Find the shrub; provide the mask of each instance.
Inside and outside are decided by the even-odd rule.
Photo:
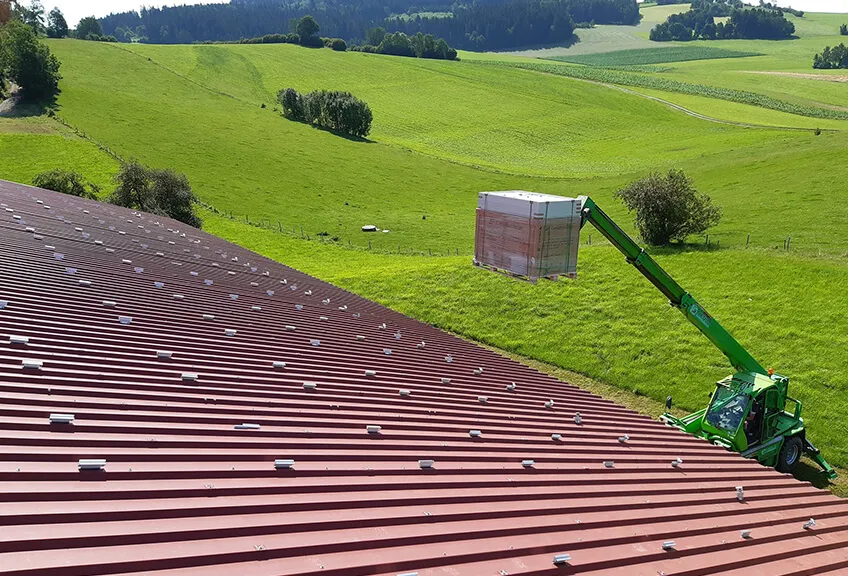
[[[839,28],[840,35],[843,35],[848,36],[848,24],[844,23],[840,25],[840,30]]]
[[[80,174],[74,171],[68,171],[60,169],[55,169],[50,171],[40,173],[34,177],[32,182],[33,186],[79,197],[91,199],[96,199],[100,190],[96,185],[88,181]]]
[[[169,217],[199,229],[203,221],[194,213],[194,206],[197,200],[185,175],[169,170],[152,169],[134,161],[123,165],[115,178],[117,185],[116,190],[106,199],[110,203]]]
[[[331,38],[330,41],[329,46],[332,50],[337,51],[347,51],[347,44],[343,39],[339,38]]]
[[[277,98],[283,109],[283,114],[290,119],[307,122],[331,130],[336,131],[363,138],[369,134],[373,118],[370,108],[366,103],[347,92],[319,90],[302,95],[292,88],[278,91]]]
[[[50,51],[48,47],[40,42],[31,28],[19,21],[14,20],[0,29],[0,59],[4,64],[7,76],[22,88],[24,97],[31,100],[36,100],[51,96],[57,92],[58,88],[60,62]]]
[[[301,121],[305,120],[303,99],[299,93],[294,88],[287,88],[278,92],[277,99],[281,106],[285,116],[294,120]]]
[[[658,173],[652,173],[647,177],[633,182],[626,187],[615,192],[614,196],[624,202],[630,212],[636,212],[635,225],[642,239],[650,245],[666,245],[673,241],[682,242],[688,235],[702,233],[719,222],[721,214],[720,208],[713,205],[709,196],[698,193],[694,188],[690,179],[681,171],[672,169],[664,176]]]

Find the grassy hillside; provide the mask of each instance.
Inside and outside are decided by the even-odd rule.
[[[656,398],[672,393],[681,407],[698,409],[715,380],[730,372],[725,360],[593,231],[585,231],[578,281],[527,285],[469,266],[477,191],[521,188],[567,195],[590,194],[629,231],[630,219],[612,197],[613,190],[652,169],[683,168],[724,210],[723,222],[709,235],[721,248],[654,251],[659,261],[762,361],[791,376],[793,393],[803,400],[812,438],[836,464],[848,465],[848,440],[841,433],[848,391],[846,293],[848,280],[848,165],[838,160],[848,148],[848,133],[746,128],[707,121],[622,90],[545,73],[472,62],[436,62],[286,46],[120,46],[65,40],[50,43],[63,62],[59,116],[122,156],[187,173],[200,197],[221,209],[313,234],[325,230],[342,238],[338,245],[308,241],[206,213],[208,230],[434,324],[478,340]],[[116,164],[89,141],[78,139],[47,119],[0,121],[0,177],[26,182],[38,171],[58,163],[72,166],[104,183]],[[376,115],[372,142],[356,142],[283,119],[270,108],[274,91],[281,87],[349,89],[370,103]],[[729,119],[805,122],[809,119],[772,110],[703,98]],[[405,249],[462,252],[457,258],[388,255],[400,244]],[[365,223],[391,229],[389,234],[367,235],[357,230]],[[767,52],[766,42],[740,49]],[[700,62],[753,62],[755,57]],[[781,249],[791,235],[793,251]],[[674,63],[675,70],[694,63]]]

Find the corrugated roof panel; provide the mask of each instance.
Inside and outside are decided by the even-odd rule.
[[[627,409],[301,273],[169,219],[0,181],[0,362],[0,573],[23,576],[108,575],[380,576],[604,574],[848,574],[848,504],[830,494],[668,428]],[[106,460],[102,470],[80,470],[80,460]],[[744,486],[744,502],[737,501],[736,486]]]

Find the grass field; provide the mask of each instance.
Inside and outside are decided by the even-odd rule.
[[[630,218],[611,195],[617,188],[652,169],[683,168],[724,210],[723,221],[709,233],[717,249],[706,250],[694,243],[682,250],[653,250],[658,260],[762,362],[792,377],[792,393],[802,400],[812,439],[836,465],[848,466],[848,439],[841,433],[847,401],[848,299],[848,199],[848,165],[842,159],[848,146],[848,130],[821,133],[724,125],[696,118],[640,95],[545,72],[537,66],[589,69],[585,66],[525,61],[532,69],[480,64],[483,59],[522,62],[504,55],[464,56],[463,62],[441,62],[306,49],[294,46],[120,46],[64,40],[49,43],[64,63],[58,114],[89,137],[82,139],[49,118],[0,119],[0,177],[28,183],[36,172],[57,166],[75,168],[105,187],[117,164],[96,146],[100,141],[121,156],[186,172],[201,199],[237,216],[235,220],[204,212],[207,230],[440,327],[505,350],[580,373],[632,393],[659,400],[671,392],[680,408],[699,409],[714,381],[731,371],[725,359],[596,233],[584,230],[578,280],[531,286],[470,267],[477,191],[520,188],[566,195],[590,194],[630,232]],[[281,87],[348,89],[369,102],[376,116],[371,143],[356,142],[283,119],[271,109],[274,92]],[[643,92],[725,120],[777,126],[848,128],[846,120],[820,119],[709,97],[635,86]],[[630,74],[640,77],[684,77],[686,69],[715,65],[718,72],[744,63],[753,70],[772,71],[777,48],[768,43],[716,45],[708,46],[762,52],[765,56],[673,63],[671,72]],[[810,89],[803,106],[828,111],[828,93]],[[338,244],[299,239],[301,225],[310,236],[325,230],[342,238]],[[244,224],[244,214],[284,227],[283,233]],[[778,88],[792,96],[791,83],[776,75],[759,95]],[[828,17],[809,15],[808,33],[827,30]],[[463,254],[437,257],[391,254],[400,245],[404,251]],[[378,237],[357,231],[365,223],[392,230]],[[781,249],[787,236],[792,236],[792,252]]]
[[[747,52],[702,46],[682,46],[677,45],[669,47],[656,47],[577,55],[553,56],[548,59],[552,60],[601,67],[622,66],[634,66],[700,60],[748,57],[762,55],[756,52]]]

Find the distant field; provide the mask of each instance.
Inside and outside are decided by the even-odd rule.
[[[548,58],[560,56],[598,53],[631,49],[656,47],[657,43],[648,41],[648,35],[651,29],[658,23],[664,21],[671,14],[683,12],[689,10],[689,4],[676,4],[641,8],[642,20],[637,26],[598,25],[590,29],[578,29],[574,31],[577,41],[569,46],[549,47],[508,52],[508,54],[532,58]]]
[[[676,46],[664,47],[646,48],[578,55],[553,56],[547,59],[553,60],[600,67],[613,66],[622,66],[645,65],[664,63],[725,58],[739,58],[763,55],[756,52],[747,52],[702,46]]]
[[[670,78],[666,75],[636,73],[622,70],[527,60],[522,61],[490,60],[479,60],[480,63],[505,67],[511,67],[597,82],[652,89],[707,97],[756,106],[818,119],[841,120],[848,120],[848,108],[826,106],[819,103],[813,104],[797,103],[787,100],[782,100],[754,91],[744,91],[711,84],[698,84],[690,82],[683,82]],[[818,82],[814,80],[800,80],[807,82]],[[828,84],[823,81],[818,84]]]

